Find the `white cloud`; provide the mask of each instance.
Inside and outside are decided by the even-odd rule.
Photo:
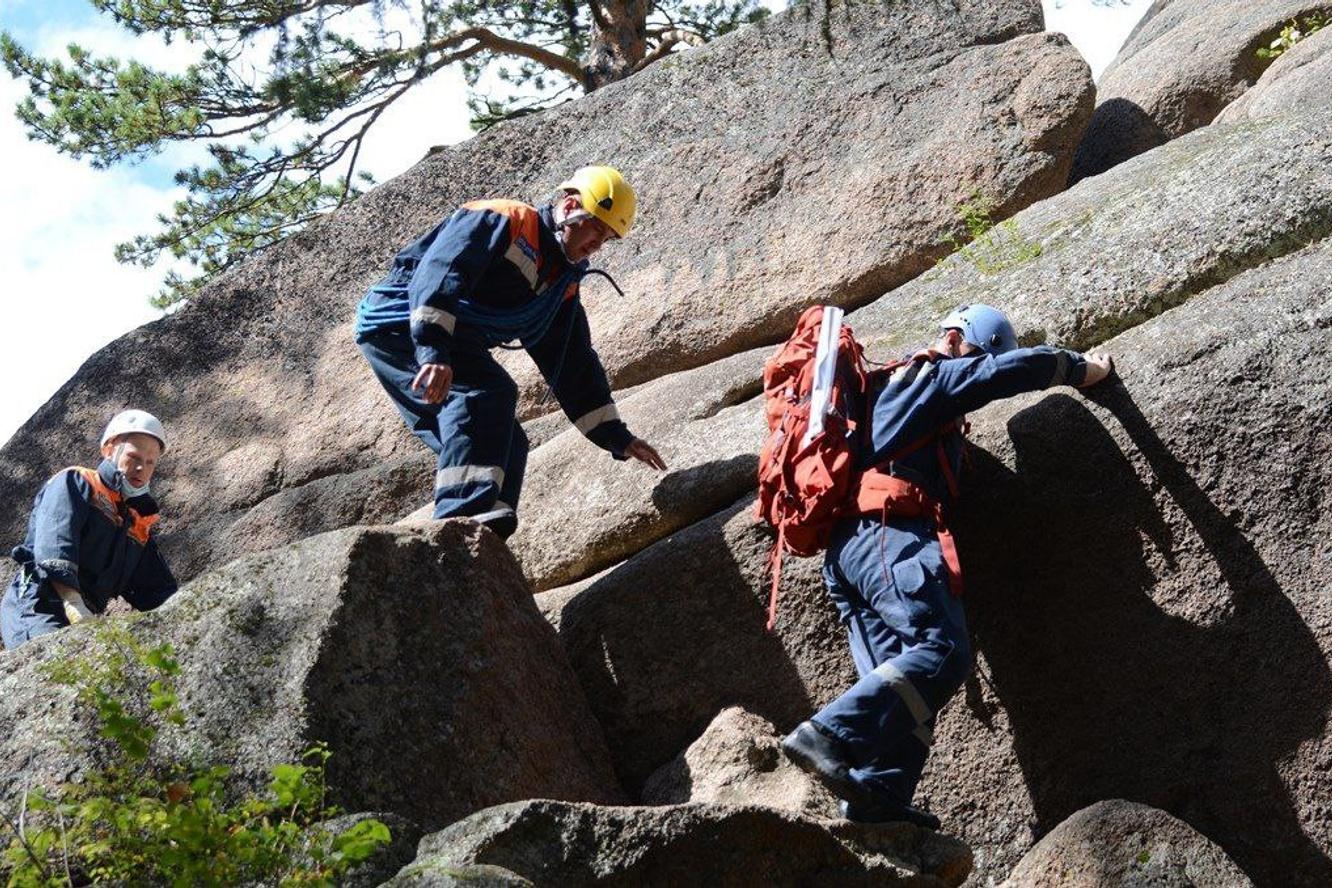
[[[158,227],[156,217],[184,193],[170,179],[171,170],[203,158],[200,146],[176,145],[145,167],[97,170],[26,138],[20,123],[9,112],[26,93],[22,83],[0,76],[0,151],[8,169],[20,173],[0,178],[0,263],[7,293],[5,329],[13,331],[0,351],[0,379],[7,380],[0,403],[0,445],[98,349],[160,314],[147,301],[157,291],[166,268],[142,269],[118,264],[111,253],[115,244]],[[402,172],[421,158],[432,145],[452,143],[469,136],[463,79],[455,72],[445,72],[412,90],[382,116],[363,149],[363,165],[383,180]],[[27,39],[33,52],[63,57],[68,43],[77,43],[96,54],[130,58],[178,71],[197,58],[197,47],[131,35],[100,17],[77,29],[42,29]],[[256,60],[268,49],[255,47]]]

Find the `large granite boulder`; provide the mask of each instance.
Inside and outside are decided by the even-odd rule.
[[[162,417],[175,443],[158,486],[167,513],[163,544],[186,578],[241,553],[354,522],[391,521],[428,499],[432,462],[405,428],[350,339],[354,305],[399,248],[467,199],[498,195],[541,201],[579,159],[615,162],[639,188],[641,219],[631,239],[607,249],[603,260],[631,296],[625,303],[594,277],[584,292],[600,352],[617,389],[773,341],[803,307],[817,300],[861,304],[927,268],[959,227],[956,206],[974,192],[984,192],[1005,215],[1063,187],[1076,139],[1091,111],[1092,87],[1086,65],[1061,36],[1044,34],[1037,0],[965,0],[956,4],[855,3],[801,7],[659,64],[555,111],[500,125],[456,147],[435,152],[407,173],[227,274],[181,310],[122,338],[95,355],[0,451],[0,500],[13,504],[0,526],[4,539],[21,537],[25,505],[47,476],[87,453],[110,414],[130,402]],[[544,386],[521,354],[511,362],[524,389],[524,414],[536,412]]]
[[[1332,481],[1326,429],[1332,392],[1325,373],[1332,309],[1332,239],[1325,239],[1201,291],[1105,343],[1118,359],[1122,381],[1086,399],[1067,393],[1034,394],[972,414],[976,459],[956,522],[968,578],[968,609],[982,667],[964,694],[944,711],[922,791],[934,811],[976,850],[978,873],[1001,878],[1045,831],[1099,798],[1129,797],[1168,811],[1214,839],[1258,882],[1315,885],[1332,880],[1332,817],[1319,801],[1329,793],[1332,609],[1323,593],[1332,556],[1322,495]],[[775,634],[762,630],[768,537],[753,527],[744,503],[679,532],[596,577],[540,597],[608,734],[619,773],[635,792],[657,764],[698,734],[721,705],[740,704],[786,729],[850,682],[849,658],[812,561],[790,561],[783,575],[784,604]]]
[[[768,591],[766,565],[773,540],[754,524],[752,495],[721,512],[650,546],[619,565],[589,579],[535,596],[540,609],[555,626],[598,720],[604,728],[618,774],[632,795],[638,793],[649,776],[702,734],[719,711],[736,704],[788,731],[817,704],[849,685],[855,670],[843,649],[844,636],[819,581],[820,559],[785,559],[777,631],[765,632]]]
[[[1325,105],[1328,95],[1328,84],[1332,82],[1332,27],[1325,27],[1295,44],[1284,53],[1265,71],[1256,84],[1224,108],[1216,118],[1217,123],[1236,121],[1281,113],[1304,114]]]
[[[1295,17],[1330,8],[1328,3],[1308,0],[1157,0],[1144,16],[1097,83],[1097,108],[1077,150],[1070,182],[1097,175],[1130,158],[1211,122],[1222,109],[1256,83],[1270,62],[1257,55]]]
[[[1097,803],[1072,815],[1037,843],[1003,883],[1003,888],[1063,888],[1072,884],[1086,888],[1122,888],[1127,885],[1155,888],[1250,888],[1253,884],[1219,847],[1184,822],[1164,812],[1142,804],[1117,799]]]
[[[642,803],[650,805],[694,803],[761,805],[823,818],[840,818],[838,800],[824,787],[789,761],[779,747],[783,736],[770,722],[739,707],[730,707],[718,714],[704,733],[677,756],[649,777],[642,792]]]
[[[539,591],[578,580],[625,558],[667,534],[714,514],[754,487],[760,449],[766,429],[756,411],[763,364],[771,349],[757,349],[644,385],[619,401],[621,414],[638,435],[657,444],[669,470],[659,477],[637,461],[618,465],[571,427],[531,453],[519,528],[510,543],[525,572]]]
[[[184,730],[163,735],[164,751],[230,765],[239,787],[266,787],[271,765],[296,760],[317,740],[328,741],[334,753],[326,771],[334,801],[349,810],[389,810],[434,828],[498,802],[540,796],[605,802],[621,799],[600,730],[592,718],[553,631],[537,611],[517,566],[499,539],[468,521],[451,521],[416,527],[357,528],[320,535],[272,552],[249,556],[196,578],[160,610],[121,621],[144,644],[172,643],[182,666],[176,682],[188,719]],[[70,689],[45,680],[44,666],[61,657],[97,658],[101,624],[94,622],[47,636],[0,656],[0,797],[14,798],[27,786],[53,785],[84,773],[97,754],[96,726]]]
[[[818,884],[856,886],[910,885],[925,888],[961,885],[970,870],[970,852],[959,841],[904,824],[869,827],[830,823],[758,806],[684,805],[664,807],[605,807],[538,800],[498,806],[478,813],[420,841],[418,859],[387,885],[396,887],[441,885],[426,877],[430,872],[475,866],[494,867],[541,885],[691,885],[730,886]]]
[[[848,316],[871,356],[884,361],[930,340],[940,317],[962,301],[983,301],[1006,308],[1024,342],[1087,348],[1237,274],[1332,232],[1332,110],[1312,107],[1304,116],[1267,119],[1242,126],[1210,126],[1019,213],[921,277]],[[760,396],[762,364],[770,350],[761,349],[644,385],[622,401],[624,412],[665,454],[672,471],[657,479],[640,466],[612,467],[604,455],[569,431],[536,451],[529,466],[520,530],[510,543],[538,590],[602,570],[753,487],[755,456],[765,430]]]

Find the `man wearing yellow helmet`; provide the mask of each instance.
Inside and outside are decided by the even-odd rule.
[[[602,364],[593,349],[587,317],[578,297],[580,280],[589,273],[588,261],[609,239],[627,236],[635,220],[636,194],[616,169],[605,166],[583,167],[559,187],[555,201],[539,209],[513,200],[470,201],[397,255],[387,276],[367,292],[357,309],[356,341],[410,429],[437,454],[434,517],[471,516],[506,538],[516,529],[518,503],[529,443],[515,416],[518,389],[489,350],[515,341],[530,354],[569,419],[579,431],[618,460],[633,458],[661,471],[666,466],[652,445],[632,435],[618,416]]]

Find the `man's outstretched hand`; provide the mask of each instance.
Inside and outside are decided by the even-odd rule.
[[[1086,370],[1084,379],[1079,388],[1088,388],[1101,382],[1113,372],[1114,366],[1112,357],[1106,352],[1098,350],[1084,355],[1086,363]]]
[[[442,364],[424,364],[420,369],[410,386],[413,392],[423,389],[423,397],[426,402],[432,404],[438,404],[443,402],[449,391],[453,377],[453,371],[451,366]]]
[[[659,471],[665,471],[667,467],[664,461],[653,446],[641,439],[636,438],[625,448],[624,455],[638,460]]]

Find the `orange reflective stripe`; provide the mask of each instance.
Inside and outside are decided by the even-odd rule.
[[[92,489],[93,497],[93,505],[118,527],[124,522],[119,510],[122,500],[120,492],[106,485],[96,470],[78,466],[71,466],[65,471],[73,471],[82,476]]]
[[[129,536],[142,545],[147,545],[152,529],[160,519],[160,514],[141,515],[135,510],[131,508],[129,511],[132,519],[131,525],[128,531]]]

